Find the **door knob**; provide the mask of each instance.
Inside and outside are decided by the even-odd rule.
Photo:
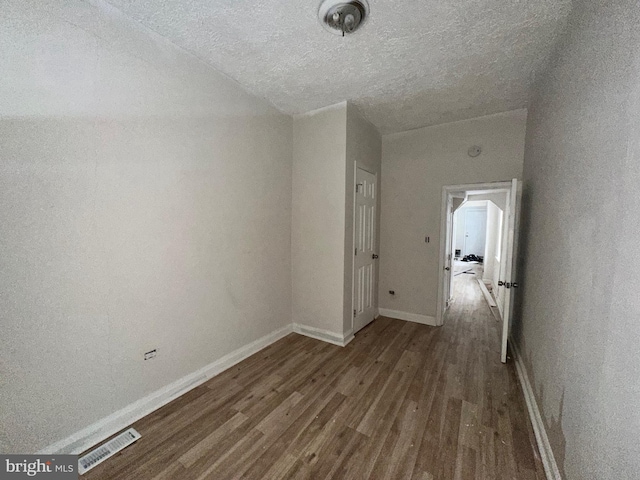
[[[376,259],[380,257],[376,254],[372,254],[372,259]]]
[[[443,268],[447,271],[450,271],[450,267],[445,267]]]

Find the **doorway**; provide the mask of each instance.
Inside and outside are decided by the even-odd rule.
[[[463,242],[459,245],[462,249],[462,255],[467,256],[473,255],[476,256],[483,256],[485,248],[486,240],[487,207],[486,202],[477,202],[482,205],[475,205],[471,206],[466,204],[461,207],[458,211],[454,212],[454,231],[456,228],[456,215],[458,223],[462,223],[461,233]],[[458,213],[464,213],[459,216]]]
[[[477,281],[477,292],[485,296],[490,307],[495,306],[496,316],[502,324],[502,342],[501,361],[506,363],[507,345],[512,316],[513,294],[518,285],[515,279],[515,268],[518,209],[521,184],[515,179],[510,182],[448,186],[443,187],[442,208],[440,267],[437,319],[439,326],[445,322],[449,305],[455,301],[455,281]]]
[[[376,314],[375,295],[375,272],[377,255],[375,242],[376,234],[377,175],[356,166],[355,180],[354,243],[355,247],[354,251],[353,302],[353,333],[355,333],[374,320]]]
[[[488,206],[489,200],[474,200],[474,195],[468,195],[463,203],[453,210],[453,232],[452,241],[453,257],[450,292],[448,300],[448,304],[455,300],[461,290],[459,283],[470,281],[484,281],[484,261],[487,257],[486,252],[490,238],[494,238],[493,231],[488,231],[496,226],[488,224]],[[489,293],[492,289],[492,285],[488,281],[485,287]]]

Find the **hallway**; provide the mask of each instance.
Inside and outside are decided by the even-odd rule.
[[[493,315],[478,285],[483,269],[481,264],[470,263],[457,268],[459,274],[454,277],[454,300],[446,316],[445,324],[436,334],[447,346],[447,361],[439,383],[445,382],[446,399],[448,412],[446,422],[455,424],[459,432],[456,444],[451,447],[458,465],[463,464],[462,474],[447,478],[507,478],[528,479],[545,478],[523,396],[517,377],[514,364],[511,360],[505,365],[500,362],[500,346],[501,324]]]
[[[444,327],[438,328],[382,317],[367,327],[344,349],[293,333],[134,424],[143,438],[86,475],[86,479],[198,479],[259,478],[438,479],[544,479],[544,475],[513,364],[503,365],[499,359],[498,323],[491,315],[473,274],[456,281],[456,298]]]

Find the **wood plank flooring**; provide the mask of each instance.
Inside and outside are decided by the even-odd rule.
[[[462,479],[545,479],[544,474],[513,364],[504,365],[499,362],[499,325],[490,312],[473,274],[456,280],[456,298],[444,327],[438,328],[381,317],[360,332],[345,349],[293,333],[132,425],[142,434],[142,439],[84,475],[88,479],[184,480],[209,479],[397,479],[433,480]]]

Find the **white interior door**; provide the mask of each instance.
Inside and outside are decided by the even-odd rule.
[[[453,299],[454,285],[454,263],[453,259],[457,244],[458,231],[464,227],[460,225],[461,214],[459,215],[461,205],[466,201],[467,196],[466,192],[453,192],[447,199],[447,205],[446,234],[452,238],[447,238],[445,268],[444,274],[445,276],[446,301],[445,310],[449,307]]]
[[[376,256],[375,247],[377,186],[376,177],[377,176],[357,167],[356,175],[354,230],[355,243],[354,260],[353,300],[354,310],[354,333],[361,329],[373,320],[375,316],[375,309],[374,300]]]
[[[513,178],[506,211],[506,249],[502,271],[503,275],[498,284],[498,288],[504,289],[503,323],[501,357],[501,362],[506,363],[507,355],[507,344],[509,336],[513,312],[513,296],[518,285],[516,279],[516,266],[518,235],[518,228],[519,206],[521,195],[521,183]]]
[[[447,202],[446,209],[447,215],[446,220],[445,245],[445,265],[444,269],[445,283],[445,299],[444,308],[445,312],[450,305],[452,297],[453,288],[453,246],[454,242],[453,219],[454,208],[453,205],[453,195],[448,195],[446,200]]]
[[[487,215],[486,208],[467,208],[465,211],[465,232],[464,255],[468,255],[472,254],[483,257],[486,243],[486,227]]]

